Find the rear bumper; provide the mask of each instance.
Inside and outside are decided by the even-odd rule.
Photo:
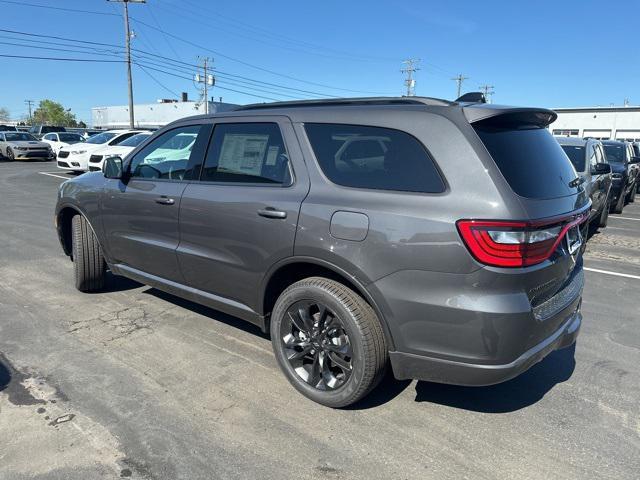
[[[578,306],[565,323],[552,335],[520,356],[515,360],[506,364],[492,365],[465,363],[400,352],[390,352],[390,358],[394,376],[398,379],[417,379],[458,385],[473,386],[484,386],[504,382],[517,376],[546,357],[552,351],[572,345],[576,340],[581,326],[582,316]]]

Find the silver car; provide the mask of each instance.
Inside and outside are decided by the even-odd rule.
[[[0,132],[0,156],[8,158],[10,161],[28,159],[35,159],[52,160],[54,156],[52,149],[46,142],[39,141],[29,133],[19,132]]]

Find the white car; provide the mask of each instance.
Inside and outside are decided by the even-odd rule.
[[[81,173],[89,170],[89,157],[97,150],[106,146],[115,146],[136,134],[144,132],[144,130],[110,130],[93,136],[82,143],[62,147],[58,153],[57,165],[59,169]]]
[[[54,133],[50,133],[46,134],[42,137],[42,142],[49,144],[56,155],[57,155],[61,148],[67,146],[74,144],[80,143],[85,141],[85,137],[80,134],[69,132],[58,132]]]
[[[96,150],[89,156],[89,171],[101,171],[104,159],[111,156],[119,156],[123,159],[141,143],[151,136],[152,132],[143,132],[132,136],[122,142],[116,146],[107,145]]]

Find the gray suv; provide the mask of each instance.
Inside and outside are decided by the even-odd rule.
[[[583,285],[582,239],[591,203],[570,162],[546,128],[557,117],[553,111],[410,97],[291,102],[247,106],[228,113],[182,119],[164,127],[123,159],[106,158],[103,171],[85,174],[61,184],[55,216],[62,249],[74,260],[76,287],[83,292],[102,289],[106,270],[242,318],[270,332],[276,359],[291,384],[305,396],[330,407],[343,407],[359,400],[375,387],[389,364],[397,379],[419,379],[463,385],[490,385],[518,375],[553,351],[574,343],[581,324],[580,304]]]

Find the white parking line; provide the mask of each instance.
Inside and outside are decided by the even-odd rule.
[[[44,172],[37,172],[40,174],[54,177],[61,178],[66,180],[67,179],[74,178],[72,177],[71,177],[54,173]]]
[[[640,276],[622,273],[615,272],[604,270],[597,269],[584,267],[584,270],[608,275],[618,276],[622,277],[635,279],[640,280]]]
[[[626,217],[618,216],[610,216],[609,218],[615,219],[632,220],[636,221],[640,221],[640,219],[638,218]]]

